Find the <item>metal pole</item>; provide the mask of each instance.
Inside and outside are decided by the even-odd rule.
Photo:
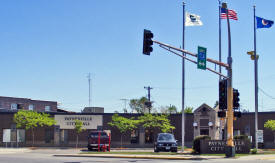
[[[185,89],[185,61],[183,57],[182,59],[182,152],[184,152],[184,144],[185,138],[184,140],[185,134],[185,122],[184,105]],[[183,25],[182,42],[182,49],[186,48],[184,47],[185,37],[185,3],[183,0]],[[183,56],[185,56],[185,54],[183,51]]]
[[[255,148],[258,149],[258,138],[257,134],[258,128],[258,60],[256,56],[257,55],[256,48],[256,18],[255,20],[256,15],[255,14],[256,7],[255,5],[253,6],[254,10],[254,64],[255,80]]]
[[[227,60],[229,67],[227,70],[228,70],[227,89],[227,105],[228,109],[227,114],[227,144],[226,148],[225,153],[227,157],[234,157],[235,155],[235,150],[233,140],[233,98],[232,79],[232,65],[231,46],[231,39],[230,24],[227,5],[226,3],[222,3],[224,9],[225,7],[226,11],[227,18],[228,32],[228,60]]]
[[[90,89],[90,85],[91,77],[90,79],[91,75],[89,72],[88,76],[88,80],[89,90],[89,108],[91,105],[91,101],[90,97],[91,97]]]
[[[192,56],[194,57],[198,57],[198,55],[190,52],[189,51],[174,47],[170,45],[154,40],[152,40],[153,42],[160,45],[161,46],[167,47],[177,51],[183,52],[181,53],[185,54],[184,56],[187,56],[185,55],[187,54]],[[228,64],[214,60],[215,59],[206,58],[207,61],[212,63],[220,65],[226,68],[230,67],[228,65]]]
[[[219,0],[219,62],[221,62],[221,17],[220,19],[221,11],[221,1]],[[220,119],[220,123],[219,134],[219,139],[222,140],[222,139],[223,131],[222,133],[223,125],[223,121],[224,120]],[[219,72],[221,75],[221,65],[219,65]],[[219,81],[221,81],[221,77],[219,74]]]
[[[151,97],[150,92],[151,88],[152,90],[153,88],[149,86],[148,87],[144,87],[144,89],[147,89],[148,93],[148,101],[151,102],[150,97]],[[148,107],[149,111],[149,115],[151,112],[151,106]]]
[[[221,17],[220,19],[221,11],[221,1],[219,0],[219,62],[221,62]],[[221,65],[219,65],[219,72],[221,75]],[[219,80],[221,80],[221,76],[219,76]]]

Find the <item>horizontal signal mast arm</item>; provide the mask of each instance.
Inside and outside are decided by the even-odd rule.
[[[192,53],[187,51],[186,50],[174,47],[167,44],[165,44],[155,40],[152,40],[153,42],[165,47],[166,47],[182,52],[190,55],[194,57],[197,57],[197,54]],[[208,58],[206,60],[215,64],[217,64],[226,68],[229,68],[229,65],[225,63],[221,62]]]
[[[173,51],[168,48],[163,46],[164,45],[159,45],[160,47],[168,51],[172,52],[172,53],[177,55],[187,60],[196,64],[197,64],[197,62],[190,59],[185,56],[184,56]],[[206,67],[206,69],[210,71],[223,77],[227,79],[228,77],[220,73],[215,71],[216,70],[209,69],[211,68]]]

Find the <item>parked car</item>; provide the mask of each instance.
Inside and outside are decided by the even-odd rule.
[[[175,141],[174,135],[169,133],[159,133],[157,137],[157,139],[154,145],[154,152],[165,151],[177,152],[177,146],[178,148],[177,141],[176,139]]]
[[[88,137],[88,150],[98,150],[98,146],[100,147],[100,151],[101,149],[102,151],[104,146],[108,151],[110,150],[109,145],[109,139],[110,141],[108,134],[104,131],[94,131],[90,132],[90,133]]]

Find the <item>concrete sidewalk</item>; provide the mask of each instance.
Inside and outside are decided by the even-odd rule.
[[[16,153],[21,153],[28,152],[32,151],[28,148],[0,148],[0,154]]]

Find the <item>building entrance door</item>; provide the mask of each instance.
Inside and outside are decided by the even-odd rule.
[[[209,135],[209,129],[200,129],[200,135]]]

